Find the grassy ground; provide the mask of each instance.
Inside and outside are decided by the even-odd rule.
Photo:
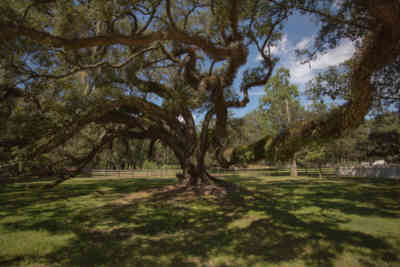
[[[0,193],[0,266],[313,266],[400,266],[400,182],[391,180],[347,179],[325,179],[298,177],[265,176],[259,172],[225,176],[225,178],[250,189],[230,196],[224,200],[181,198],[171,195],[161,197],[156,193],[151,194],[149,190],[173,183],[175,179],[87,179],[81,178],[69,181],[50,191],[39,191],[44,183],[23,183],[1,186]]]

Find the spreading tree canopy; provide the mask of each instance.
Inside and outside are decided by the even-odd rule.
[[[174,1],[170,0],[144,1],[59,1],[9,1],[1,3],[0,34],[2,59],[1,63],[2,134],[1,143],[4,156],[24,162],[25,169],[58,173],[65,171],[65,166],[74,166],[78,172],[113,140],[122,136],[130,138],[158,140],[173,150],[190,184],[194,185],[210,179],[204,168],[204,159],[207,151],[212,146],[221,165],[228,166],[229,162],[224,156],[228,109],[234,107],[244,107],[249,100],[247,91],[255,86],[264,85],[271,74],[276,61],[267,50],[279,40],[281,24],[290,14],[290,10],[282,8],[271,2],[253,1]],[[260,65],[246,71],[240,89],[244,93],[240,99],[232,85],[240,67],[247,63],[249,46],[255,46],[264,58]],[[194,116],[196,112],[205,116],[199,133],[196,126]]]
[[[374,73],[393,63],[400,53],[399,2],[395,0],[344,1],[340,7],[333,7],[335,1],[295,0],[101,0],[38,0],[24,1],[12,0],[0,2],[0,68],[1,134],[0,143],[2,160],[23,162],[22,170],[60,173],[67,166],[75,166],[74,172],[81,170],[101,151],[116,138],[150,139],[152,145],[158,139],[174,152],[181,165],[187,182],[193,186],[213,180],[206,172],[204,164],[205,153],[212,147],[218,162],[225,167],[240,161],[243,152],[252,152],[251,160],[262,158],[291,158],[293,154],[311,139],[339,136],[342,130],[358,126],[370,108],[375,91],[371,78]],[[283,23],[295,10],[315,15],[322,20],[322,27],[315,46],[319,52],[335,46],[343,37],[359,40],[360,45],[353,60],[349,82],[350,100],[323,119],[300,124],[274,137],[269,136],[249,147],[236,149],[230,159],[225,157],[228,109],[246,106],[249,100],[248,91],[256,86],[264,85],[269,80],[277,60],[271,53],[271,47],[279,42]],[[235,88],[234,81],[240,68],[249,60],[249,47],[254,47],[262,58],[259,64],[244,71],[240,88]],[[196,126],[194,117],[196,113],[204,116],[200,131]]]

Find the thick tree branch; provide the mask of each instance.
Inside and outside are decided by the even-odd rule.
[[[180,41],[189,45],[194,45],[200,48],[214,60],[222,60],[234,56],[238,53],[236,47],[219,47],[213,43],[208,39],[204,38],[197,34],[191,35],[179,30],[169,29],[165,31],[158,31],[146,34],[138,34],[130,36],[112,33],[112,34],[81,38],[70,39],[53,35],[47,32],[9,23],[2,23],[0,26],[0,39],[7,40],[12,40],[22,36],[41,44],[54,48],[63,48],[67,50],[73,50],[92,47],[119,44],[129,46],[146,46],[150,45],[154,42],[161,41]]]
[[[87,155],[83,157],[77,158],[74,160],[77,165],[77,168],[73,170],[69,171],[65,170],[67,172],[62,174],[61,173],[61,177],[53,183],[45,186],[44,189],[47,189],[52,188],[80,174],[84,169],[93,159],[93,158],[105,148],[107,144],[109,144],[118,136],[118,132],[112,131],[108,131],[101,139],[99,143],[100,144],[95,145]]]
[[[241,38],[240,35],[238,28],[238,24],[240,9],[240,2],[242,1],[236,0],[231,0],[230,11],[230,22],[232,30],[232,40],[235,41],[239,40]]]
[[[11,85],[7,84],[0,84],[0,102],[3,101],[4,101],[10,98],[20,98],[25,96],[23,89],[15,87]]]
[[[166,0],[166,11],[169,22],[174,29],[178,29],[177,25],[176,24],[174,19],[173,18],[171,11],[171,2],[170,0]]]
[[[79,72],[96,69],[103,67],[107,67],[117,69],[122,68],[129,64],[130,63],[136,58],[148,52],[158,49],[158,46],[153,46],[146,49],[141,50],[140,52],[129,55],[123,62],[116,64],[111,64],[107,61],[103,61],[95,64],[82,66],[79,66],[75,69],[69,72],[62,74],[58,75],[44,74],[35,73],[31,72],[30,74],[32,78],[58,79],[63,79],[71,76]]]

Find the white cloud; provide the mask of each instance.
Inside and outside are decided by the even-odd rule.
[[[283,35],[281,39],[277,45],[275,46],[271,46],[270,49],[272,55],[277,56],[282,55],[280,54],[285,54],[289,47],[291,47],[291,44],[288,39],[287,35]],[[257,60],[262,60],[262,56],[260,54],[257,56]]]
[[[351,58],[355,50],[354,43],[348,40],[337,47],[333,49],[327,53],[317,56],[317,58],[309,63],[305,64],[301,64],[301,62],[295,60],[289,60],[287,68],[289,68],[291,72],[291,76],[292,82],[297,83],[303,84],[307,82],[313,78],[316,73],[325,69],[330,66],[334,66],[339,64]],[[304,41],[303,39],[298,45]]]
[[[324,54],[318,55],[315,60],[302,65],[295,55],[294,51],[297,49],[305,49],[311,47],[314,36],[309,36],[304,38],[295,44],[288,39],[287,35],[283,35],[282,39],[277,46],[271,47],[271,52],[272,54],[281,58],[280,62],[280,66],[284,67],[290,70],[291,76],[291,82],[295,83],[299,85],[303,85],[312,79],[318,72],[322,71],[328,67],[337,65],[351,58],[355,50],[354,43],[349,40],[343,41],[340,45]],[[263,58],[259,54],[256,59],[260,60]]]
[[[178,121],[185,124],[186,122],[186,121],[183,117],[182,115],[179,115],[177,119],[178,119]],[[196,118],[198,117],[194,114],[192,114],[194,120],[198,119]]]
[[[300,50],[305,49],[310,47],[308,46],[310,46],[313,39],[313,36],[309,36],[311,37],[307,37],[302,40],[296,44],[295,48]]]
[[[271,49],[271,54],[276,55],[278,55],[285,52],[290,45],[290,44],[288,40],[287,35],[283,35],[281,40],[277,46],[272,46]]]

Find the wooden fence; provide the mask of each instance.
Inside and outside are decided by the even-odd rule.
[[[143,177],[156,178],[167,178],[176,177],[176,174],[182,173],[182,169],[142,169],[120,170],[98,169],[93,169],[82,175],[84,176],[103,177],[128,178],[139,178]],[[235,175],[240,173],[240,175],[246,175],[250,176],[254,175],[277,176],[286,176],[290,175],[290,169],[264,168],[240,168],[230,169],[214,168],[210,168],[208,172],[214,176]],[[318,169],[298,169],[298,173],[301,177],[302,175],[309,176],[317,176],[319,173]],[[330,176],[334,174],[334,168],[323,168],[323,176]]]
[[[104,170],[97,169],[93,169],[88,173],[90,177],[91,176],[100,177],[105,176],[109,177],[130,178],[151,177],[155,178],[158,177],[160,178],[175,177],[177,173],[179,173],[182,171],[179,169],[152,169],[146,170],[142,169],[138,170],[110,170],[102,169]]]

